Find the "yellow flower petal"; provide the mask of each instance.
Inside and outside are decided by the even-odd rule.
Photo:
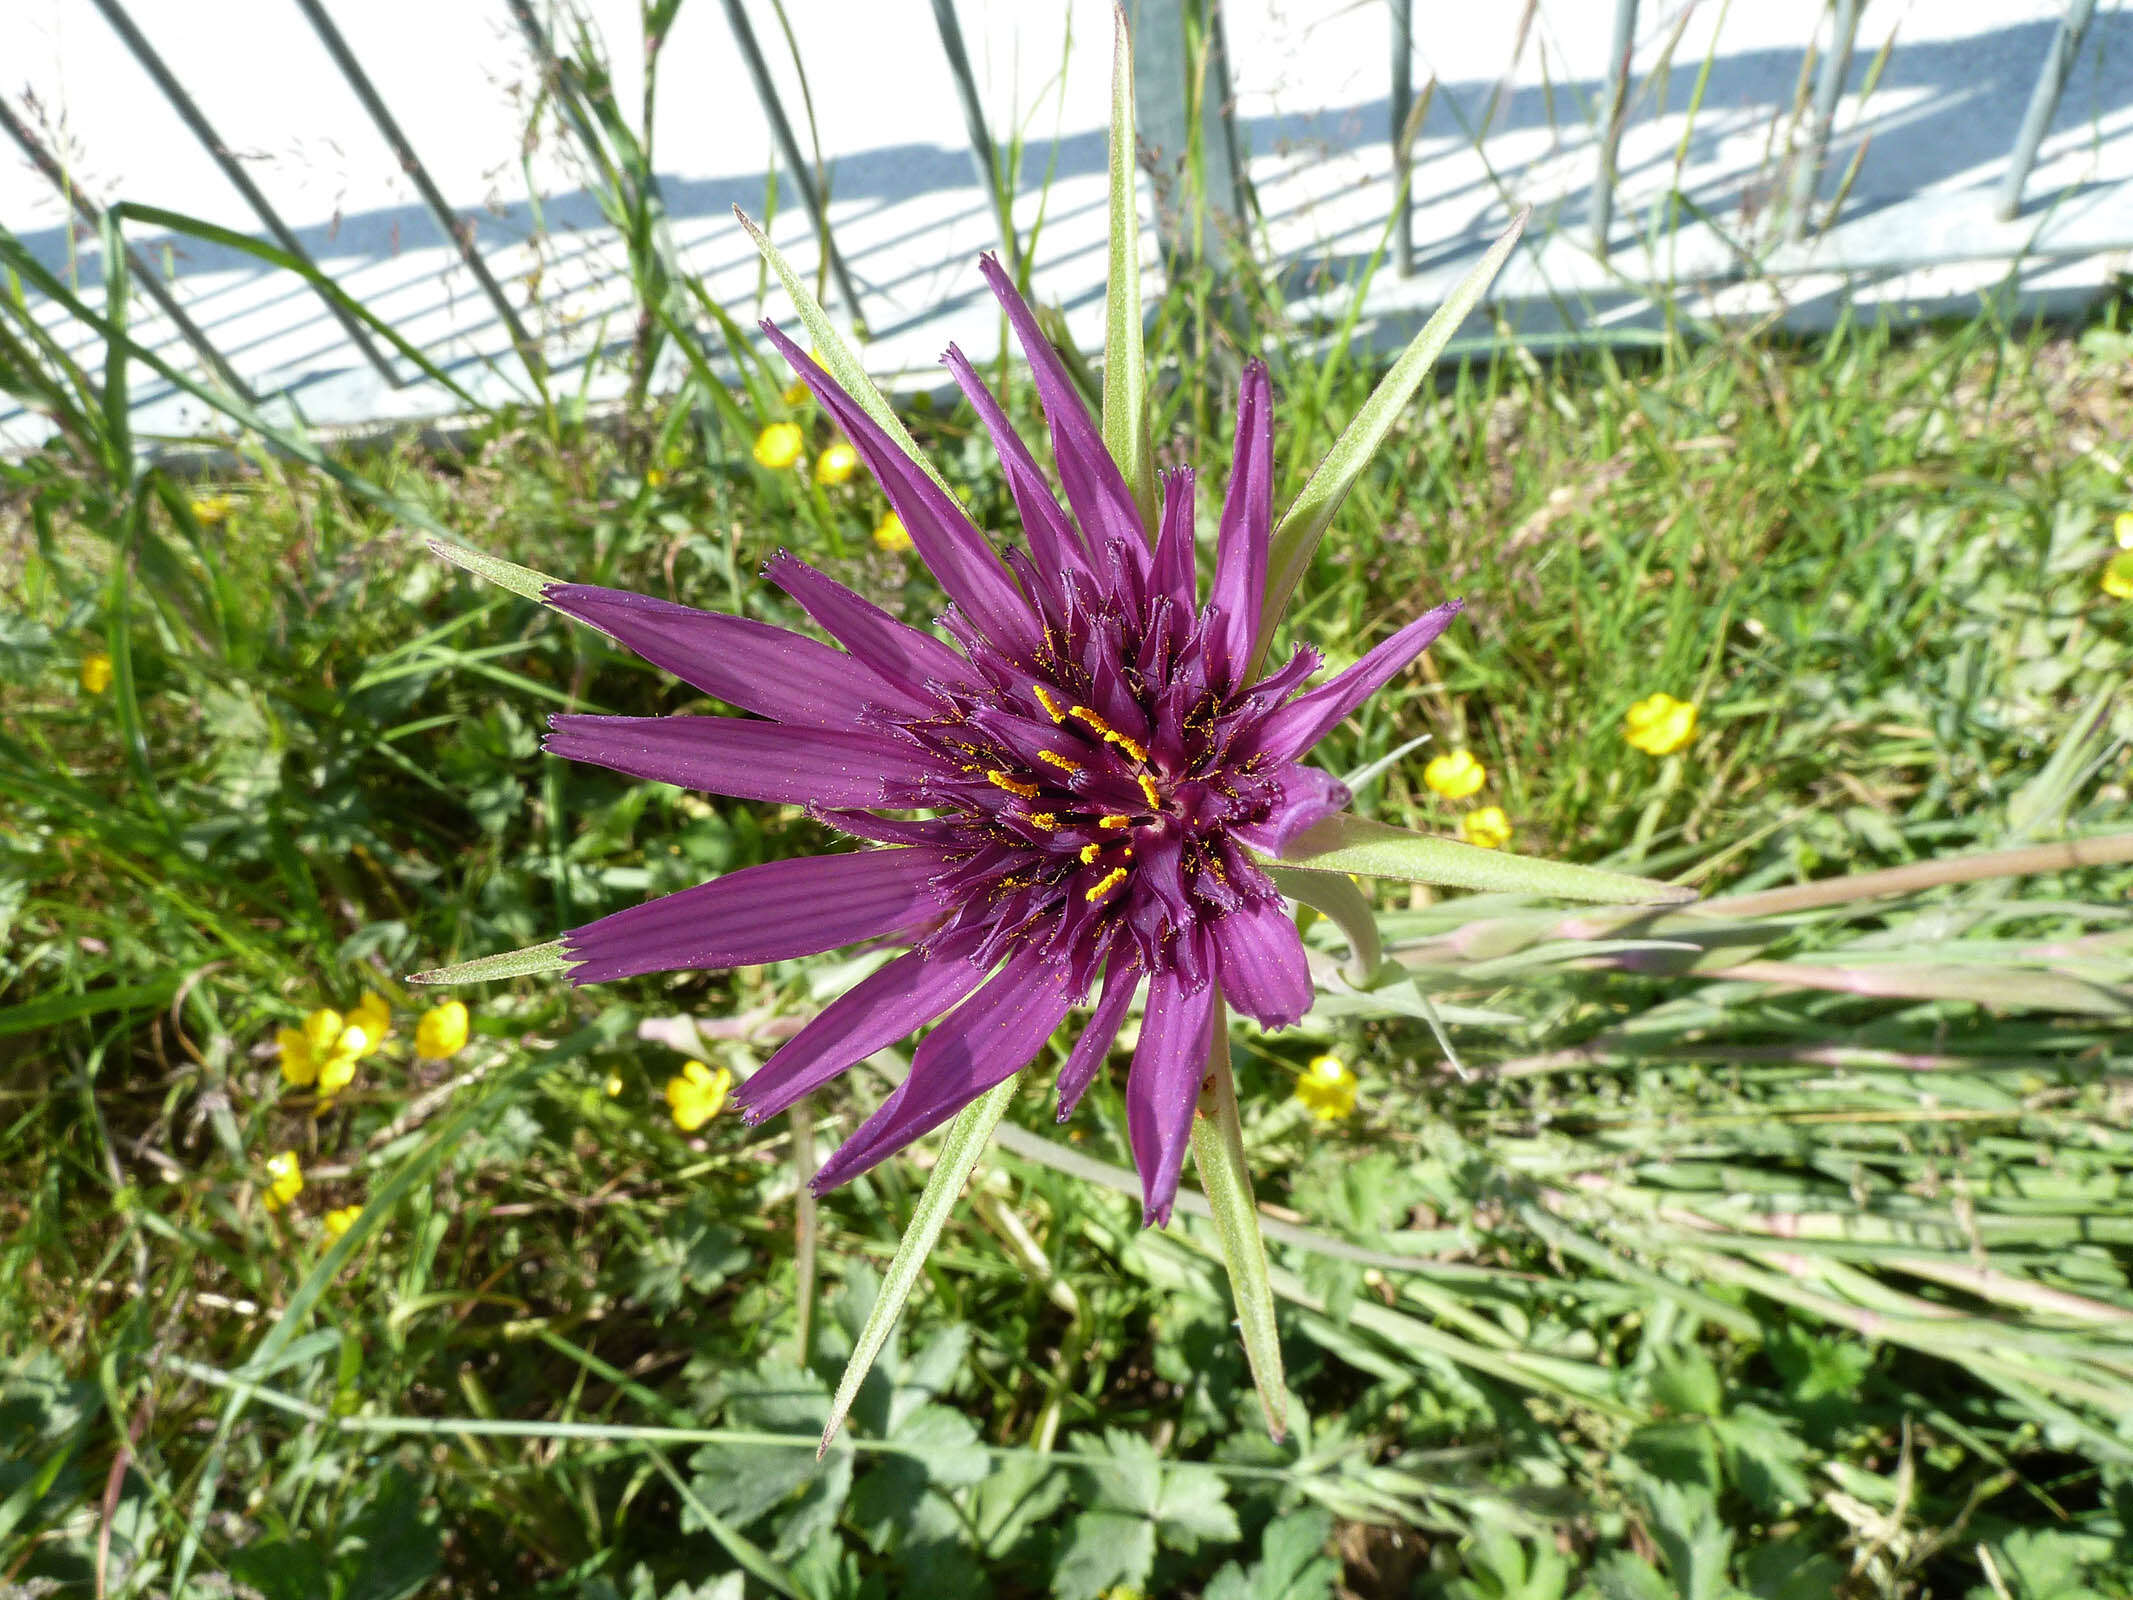
[[[236,504],[235,498],[225,493],[194,497],[189,504],[195,520],[206,526],[214,526],[226,521]]]
[[[644,475],[644,481],[647,486],[655,490],[663,487],[666,481],[666,474],[662,469],[655,467],[647,469]]]
[[[333,1051],[346,1027],[346,1021],[340,1013],[330,1008],[321,1008],[308,1013],[302,1025],[307,1042],[314,1056],[324,1057]]]
[[[674,1123],[684,1132],[694,1132],[722,1110],[728,1098],[733,1080],[732,1070],[723,1066],[712,1068],[700,1061],[687,1061],[680,1074],[669,1079],[664,1091]]]
[[[1294,1095],[1318,1120],[1327,1121],[1342,1119],[1352,1114],[1357,1094],[1358,1080],[1352,1071],[1336,1056],[1322,1055],[1313,1059],[1297,1082]]]
[[[113,677],[113,664],[110,656],[105,652],[98,651],[84,654],[79,665],[79,681],[83,690],[90,695],[100,695],[108,689]]]
[[[301,1029],[284,1027],[277,1031],[276,1038],[281,1074],[287,1083],[295,1087],[305,1087],[315,1082],[318,1071],[317,1062],[305,1033]]]
[[[2103,591],[2110,597],[2121,600],[2133,599],[2133,548],[2116,553],[2105,566],[2100,581]]]
[[[759,434],[753,448],[753,455],[758,464],[773,471],[789,468],[799,460],[804,451],[805,435],[796,423],[780,422],[765,427]]]
[[[2115,517],[2113,525],[2115,540],[2122,550],[2133,550],[2133,511],[2123,511]]]
[[[1425,767],[1423,776],[1426,787],[1446,799],[1457,800],[1468,798],[1479,790],[1486,781],[1486,769],[1470,751],[1459,749],[1433,758]]]
[[[901,553],[913,548],[912,540],[901,519],[895,512],[886,512],[872,534],[874,543],[882,550],[891,553]]]
[[[1460,820],[1460,833],[1465,842],[1487,849],[1501,848],[1509,843],[1513,835],[1512,825],[1501,807],[1490,806],[1467,812]]]
[[[332,1209],[323,1214],[322,1222],[328,1242],[340,1239],[359,1217],[363,1208],[358,1204]]]
[[[263,1198],[266,1208],[270,1211],[279,1210],[291,1202],[303,1189],[303,1179],[297,1155],[292,1151],[284,1151],[270,1159],[266,1165],[267,1186]]]
[[[469,1012],[464,1003],[455,1000],[443,1003],[424,1013],[417,1023],[416,1052],[419,1057],[431,1060],[447,1060],[467,1043],[470,1030]]]
[[[832,487],[844,484],[854,476],[859,466],[857,451],[848,443],[839,441],[826,448],[817,458],[814,468],[814,478],[817,483]]]
[[[618,1072],[610,1072],[607,1076],[603,1086],[605,1094],[610,1098],[617,1098],[623,1093],[625,1086],[624,1080]]]
[[[1671,754],[1688,744],[1696,727],[1698,711],[1694,704],[1681,701],[1663,692],[1658,692],[1634,704],[1625,715],[1624,736],[1632,746],[1655,757]]]
[[[374,1051],[385,1041],[391,1030],[391,1013],[389,1005],[383,997],[374,992],[366,992],[360,1002],[346,1015],[348,1023],[361,1029],[368,1041],[364,1053]]]

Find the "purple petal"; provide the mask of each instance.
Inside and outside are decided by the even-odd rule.
[[[1147,534],[1130,492],[1057,353],[1039,327],[1034,315],[994,256],[981,257],[981,270],[1006,312],[1031,367],[1041,405],[1047,417],[1061,483],[1072,511],[1095,553],[1114,547],[1126,553],[1144,573],[1148,554]]]
[[[1223,994],[1235,1008],[1271,1029],[1296,1024],[1310,1008],[1314,993],[1301,939],[1281,899],[1258,900],[1214,921],[1210,927]]]
[[[1113,956],[1106,974],[1104,992],[1071,1052],[1057,1080],[1059,1122],[1068,1121],[1114,1045],[1142,976],[1137,954],[1130,945]]]
[[[543,592],[544,602],[566,615],[604,631],[644,659],[698,689],[742,709],[784,722],[817,727],[849,727],[868,702],[924,713],[927,703],[826,644],[753,619],[701,610],[626,591],[578,584],[557,584]]]
[[[820,1194],[863,1172],[949,1119],[972,1101],[1025,1066],[1055,1030],[1070,1007],[1063,965],[1026,946],[1006,963],[992,980],[950,1015],[918,1046],[909,1076],[825,1164],[810,1186]]]
[[[1273,776],[1281,793],[1264,821],[1236,829],[1236,836],[1254,848],[1275,856],[1283,855],[1293,840],[1318,822],[1347,808],[1353,796],[1346,786],[1318,768],[1289,763]]]
[[[1151,978],[1145,1015],[1128,1082],[1127,1095],[1129,1141],[1144,1185],[1144,1223],[1166,1226],[1170,1218],[1192,1120],[1208,1064],[1216,986],[1208,981],[1188,993],[1178,972],[1162,969]],[[1197,927],[1179,934],[1180,940],[1204,941],[1205,933]]]
[[[829,1005],[771,1057],[764,1067],[732,1094],[736,1104],[745,1108],[751,1124],[776,1114],[846,1071],[852,1064],[914,1031],[966,998],[984,978],[987,970],[968,959],[971,939],[911,951],[873,973]]]
[[[1037,463],[990,392],[958,347],[951,344],[943,360],[989,433],[1023,525],[1026,540],[1040,568],[1054,574],[1070,569],[1092,579],[1096,575],[1080,531],[1059,507]]]
[[[1413,661],[1431,643],[1442,634],[1463,607],[1463,600],[1453,600],[1437,607],[1400,630],[1325,684],[1300,696],[1269,716],[1254,740],[1259,750],[1276,761],[1290,761],[1306,752],[1368,698]]]
[[[1194,610],[1196,595],[1196,551],[1194,539],[1194,474],[1188,466],[1163,477],[1163,500],[1159,532],[1150,582],[1153,593],[1167,596],[1188,615]]]
[[[974,681],[969,663],[941,641],[904,623],[860,595],[782,549],[765,564],[764,575],[794,599],[821,627],[879,676],[917,692],[930,681],[963,686]]]
[[[1042,624],[963,509],[817,364],[768,320],[760,325],[866,461],[924,561],[949,596],[996,645],[1025,659],[1032,655],[1042,635]]]
[[[794,727],[763,720],[706,716],[636,717],[561,714],[553,717],[543,747],[548,753],[600,765],[635,777],[737,798],[791,804],[863,808],[882,803],[883,784],[888,778],[911,783],[940,771],[937,763],[914,748],[870,733]]]
[[[1218,674],[1231,684],[1248,662],[1261,617],[1271,533],[1271,390],[1265,365],[1255,360],[1246,365],[1240,390],[1232,470],[1220,522],[1210,606],[1219,609],[1221,626],[1215,649]]]
[[[716,969],[810,956],[866,939],[912,930],[940,913],[940,905],[929,884],[946,862],[942,851],[911,848],[790,859],[753,867],[635,906],[569,932],[564,936],[576,984],[663,971]]]

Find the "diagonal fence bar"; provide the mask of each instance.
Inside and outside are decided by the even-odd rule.
[[[783,157],[815,226],[819,243],[855,326],[863,331],[864,321],[859,298],[831,232],[822,197],[793,133],[740,0],[724,0],[725,13]]]
[[[202,331],[163,286],[159,278],[130,245],[125,250],[133,281],[158,305],[180,335],[227,387],[248,404],[256,406],[260,400]],[[83,221],[101,231],[104,210],[90,200],[9,106],[0,98],[0,124],[42,174],[66,198]]]
[[[959,95],[971,143],[978,179],[992,200],[1008,271],[1019,281],[1022,269],[1022,255],[1012,215],[1012,196],[1003,188],[998,153],[985,119],[953,0],[933,0],[933,9],[944,52]]]
[[[132,21],[118,0],[94,0],[97,8],[256,215],[287,253],[316,270],[307,252],[213,129],[192,99]],[[371,341],[358,322],[323,294],[322,301],[372,367],[394,388],[404,387],[405,381]]]
[[[548,370],[542,352],[524,327],[476,247],[474,222],[457,218],[319,0],[295,0],[356,96],[498,314],[520,358],[538,385]]]
[[[1850,66],[1861,10],[1860,0],[1837,0],[1829,51],[1822,59],[1813,103],[1811,129],[1807,148],[1797,155],[1791,181],[1786,231],[1789,239],[1797,243],[1805,238],[1838,104]]]
[[[2012,221],[2019,212],[2023,191],[2039,149],[2055,113],[2069,73],[2095,9],[2095,0],[2070,0],[2041,71],[2010,157],[2010,164],[1997,199],[1995,214],[2002,221]]]

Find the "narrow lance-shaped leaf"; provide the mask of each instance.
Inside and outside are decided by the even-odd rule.
[[[1516,893],[1612,904],[1682,904],[1697,898],[1694,889],[1581,865],[1540,860],[1433,836],[1345,814],[1328,818],[1302,833],[1282,858],[1283,864],[1327,872],[1355,873],[1495,893]]]
[[[503,560],[452,542],[431,537],[425,541],[431,551],[441,558],[511,592],[536,601],[542,601],[545,591],[562,581],[538,571]]]
[[[933,1170],[887,1272],[840,1381],[818,1449],[818,1457],[826,1453],[916,1283],[919,1274],[971,1172],[1004,1115],[1020,1075],[1016,1073],[969,1104],[952,1121]]]
[[[889,436],[944,492],[953,493],[946,481],[919,448],[811,290],[757,224],[736,206],[733,212],[765,260],[780,279],[805,326],[822,366]]]
[[[1285,1436],[1286,1386],[1268,1265],[1242,1137],[1241,1124],[1230,1065],[1225,1008],[1217,998],[1206,1082],[1191,1129],[1191,1147],[1230,1282],[1241,1337],[1269,1433],[1278,1442]]]
[[[1263,659],[1285,607],[1335,513],[1446,346],[1498,274],[1518,240],[1531,212],[1522,209],[1511,225],[1423,327],[1341,435],[1275,527],[1271,542],[1265,604],[1253,659],[1254,673]]]
[[[467,984],[565,971],[573,964],[566,952],[564,941],[559,939],[541,944],[477,959],[444,968],[411,975],[408,982],[437,986]]]
[[[1374,907],[1346,874],[1295,867],[1271,866],[1268,871],[1278,890],[1286,897],[1314,909],[1335,923],[1350,945],[1347,977],[1357,987],[1367,983],[1383,961],[1382,945]]]
[[[1101,426],[1104,442],[1129,487],[1151,538],[1157,528],[1157,506],[1142,320],[1132,45],[1123,6],[1115,9],[1112,99],[1109,141],[1109,246]]]

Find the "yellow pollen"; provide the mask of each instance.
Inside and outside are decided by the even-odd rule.
[[[1078,704],[1071,707],[1068,714],[1074,718],[1083,722],[1099,735],[1108,737],[1112,731],[1104,719],[1091,708]]]
[[[1127,877],[1127,869],[1123,867],[1113,869],[1086,893],[1085,899],[1093,903],[1114,888]]]
[[[1025,799],[1035,798],[1040,791],[1037,785],[1016,780],[999,770],[988,770],[985,774],[987,780],[999,788]]]
[[[1103,847],[1100,843],[1092,842],[1083,847],[1079,853],[1079,857],[1083,864],[1093,864],[1102,851]]]
[[[1057,827],[1057,819],[1055,814],[1048,812],[1035,812],[1029,814],[1025,819],[1030,825],[1045,831],[1051,831]]]
[[[1099,828],[1111,830],[1123,829],[1130,826],[1132,819],[1128,816],[1120,814],[1107,814],[1099,818]]]
[[[1038,759],[1069,773],[1080,771],[1079,765],[1061,754],[1047,749],[1038,751]]]
[[[1112,730],[1105,735],[1107,739],[1123,748],[1134,761],[1145,763],[1149,754],[1145,747],[1128,736]]]
[[[1151,809],[1159,809],[1161,803],[1160,796],[1152,779],[1145,773],[1135,775],[1140,787]]]
[[[1055,723],[1062,724],[1067,720],[1067,713],[1061,711],[1057,702],[1043,684],[1032,684],[1033,693],[1048,714]]]

